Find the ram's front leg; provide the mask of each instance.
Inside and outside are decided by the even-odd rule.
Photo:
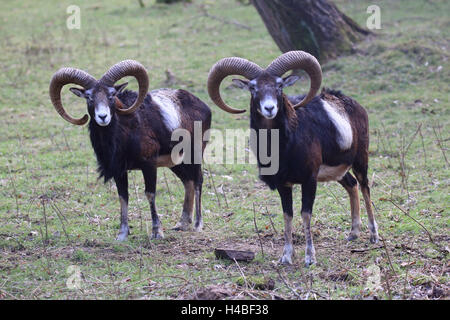
[[[317,183],[316,179],[312,177],[307,183],[302,184],[302,205],[301,214],[303,222],[304,231],[306,244],[305,253],[305,266],[307,267],[312,264],[316,263],[315,253],[315,249],[313,244],[313,240],[311,232],[311,225],[310,225],[312,213],[313,205],[315,198]]]
[[[127,171],[121,175],[114,177],[116,184],[118,192],[120,202],[121,220],[119,233],[116,240],[121,242],[126,240],[129,234],[128,217],[128,180]]]
[[[295,253],[294,251],[292,237],[292,221],[293,217],[292,200],[292,188],[284,186],[279,188],[278,187],[278,191],[281,199],[283,212],[284,216],[285,228],[284,233],[285,243],[282,257],[280,258],[279,262],[283,264],[292,264],[292,259]]]
[[[155,198],[156,194],[156,189],[157,171],[156,167],[149,166],[142,169],[143,174],[145,182],[145,193],[147,198],[149,202],[152,220],[152,234],[151,239],[160,239],[164,238],[164,235],[159,217],[157,213]]]

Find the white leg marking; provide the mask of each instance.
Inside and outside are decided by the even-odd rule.
[[[285,239],[285,243],[282,257],[281,257],[279,262],[282,264],[292,264],[292,258],[294,254],[294,251],[292,237],[292,221],[293,217],[285,213],[284,215],[285,229],[284,235]]]
[[[128,221],[128,216],[127,218],[128,212],[128,205],[126,201],[121,197],[119,197],[120,201],[121,211],[121,223],[119,233],[116,239],[117,241],[122,242],[127,240],[129,232]]]

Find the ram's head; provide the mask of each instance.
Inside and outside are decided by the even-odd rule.
[[[255,112],[259,112],[263,116],[268,119],[272,119],[276,117],[278,111],[282,107],[283,88],[294,84],[300,77],[293,75],[283,78],[282,77],[288,70],[302,69],[308,74],[311,80],[310,90],[306,97],[301,101],[293,106],[296,109],[305,105],[313,99],[320,87],[322,78],[322,74],[320,65],[314,56],[302,51],[292,51],[281,55],[277,58],[265,69],[250,61],[239,57],[224,58],[217,62],[211,69],[208,79],[208,91],[211,98],[215,104],[225,111],[232,113],[241,113],[247,111],[235,109],[229,106],[222,100],[219,89],[220,85],[224,78],[230,75],[241,75],[247,79],[234,79],[233,82],[239,87],[250,91],[252,98],[251,108],[256,108]]]
[[[56,72],[51,79],[49,92],[51,100],[56,110],[64,119],[73,124],[80,125],[84,125],[89,119],[88,114],[78,119],[71,117],[65,110],[62,104],[61,97],[61,89],[67,84],[76,84],[83,88],[70,88],[71,92],[78,96],[86,99],[87,103],[88,112],[98,125],[103,126],[109,125],[115,112],[126,115],[134,112],[143,102],[148,91],[149,81],[147,73],[145,69],[139,62],[132,60],[125,60],[114,65],[98,80],[83,70],[72,68],[63,68]],[[119,93],[126,87],[127,83],[123,83],[119,85],[114,84],[125,76],[132,76],[137,79],[139,87],[138,97],[132,106],[126,109],[116,96]]]

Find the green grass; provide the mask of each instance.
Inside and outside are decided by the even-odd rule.
[[[4,2],[1,13],[0,100],[0,298],[11,299],[157,299],[190,298],[212,286],[226,290],[228,298],[297,298],[322,299],[404,298],[419,299],[443,298],[449,287],[448,265],[450,178],[446,156],[449,134],[449,43],[450,21],[444,13],[450,11],[449,1],[380,1],[382,28],[376,36],[357,45],[355,54],[325,63],[323,86],[339,89],[359,101],[369,112],[371,141],[369,174],[380,233],[385,240],[387,251],[368,245],[368,232],[365,228],[361,238],[349,244],[344,239],[350,227],[349,201],[344,189],[335,183],[319,185],[312,221],[318,263],[308,269],[303,267],[304,240],[299,212],[301,201],[299,186],[295,190],[295,236],[296,258],[293,266],[284,267],[276,264],[283,247],[283,220],[278,195],[259,182],[255,165],[205,165],[203,204],[205,227],[203,233],[180,233],[170,230],[182,212],[183,186],[168,169],[159,169],[157,203],[166,235],[165,240],[149,241],[147,234],[151,221],[141,173],[133,172],[130,179],[130,223],[133,233],[124,244],[113,241],[119,226],[119,205],[115,185],[97,180],[96,161],[85,127],[72,126],[59,117],[49,101],[48,86],[51,75],[62,66],[79,67],[99,78],[110,65],[124,59],[136,59],[148,67],[152,88],[164,87],[165,71],[170,68],[179,82],[174,86],[188,89],[212,106],[214,129],[248,128],[249,114],[234,116],[217,109],[208,98],[205,86],[208,70],[218,59],[228,56],[242,56],[264,66],[278,56],[279,52],[253,7],[241,5],[235,0],[195,1],[191,4],[162,5],[150,3],[142,10],[137,1],[79,1],[82,23],[80,30],[67,30],[66,9],[71,1],[39,1]],[[257,251],[254,262],[239,265],[214,258],[213,249],[225,245]],[[338,0],[337,5],[360,24],[365,25],[367,1]],[[235,89],[224,90],[224,99],[237,108],[248,108],[249,94]],[[85,103],[64,89],[63,99],[71,114],[81,116],[85,111]],[[78,266],[82,275],[81,290],[69,289],[67,267]],[[367,288],[368,270],[374,265],[381,269],[381,288]],[[200,5],[213,15],[249,26],[250,30],[201,15]],[[257,290],[251,284],[270,278],[276,283],[273,290]],[[262,255],[258,236],[254,230],[253,203],[264,251]],[[305,92],[307,84],[303,81],[288,92]],[[216,195],[208,172],[213,175],[215,187],[224,192]],[[393,199],[409,216],[385,199]],[[351,249],[374,249],[352,254]],[[432,244],[423,226],[433,236]],[[132,80],[130,88],[138,88]]]

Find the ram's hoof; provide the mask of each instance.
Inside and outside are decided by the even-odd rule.
[[[196,227],[195,225],[194,230],[196,232],[202,232],[203,230],[203,222],[199,222],[201,223],[196,223]]]
[[[356,234],[351,233],[347,236],[346,240],[348,241],[352,241],[357,239],[358,237],[358,235]]]
[[[162,239],[164,238],[164,234],[162,230],[162,228],[157,228],[159,229],[156,229],[152,231],[152,235],[151,239]]]
[[[374,244],[378,243],[379,242],[379,238],[378,234],[371,234],[370,237],[370,242]]]
[[[178,222],[172,229],[172,230],[179,231],[189,231],[191,228],[190,224],[189,224]]]
[[[285,265],[290,265],[294,264],[292,262],[292,257],[287,255],[284,255],[279,259],[279,263]]]
[[[127,240],[128,236],[128,232],[122,232],[116,237],[116,241],[123,242]]]
[[[316,261],[315,256],[306,255],[305,258],[305,267],[307,267],[307,268],[311,265],[316,263]]]

